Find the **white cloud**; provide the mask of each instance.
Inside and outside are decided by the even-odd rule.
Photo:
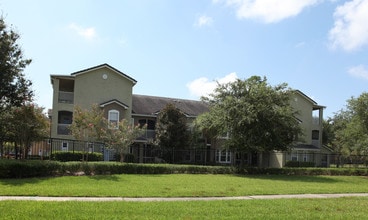
[[[213,21],[214,20],[210,17],[205,15],[203,15],[199,17],[195,23],[195,26],[200,27],[212,25]]]
[[[71,23],[68,27],[68,28],[76,33],[80,36],[87,40],[92,40],[96,38],[97,36],[97,35],[96,31],[94,27],[85,28],[78,25],[74,23]]]
[[[226,5],[234,6],[236,9],[237,17],[241,19],[255,19],[260,20],[265,23],[275,23],[280,21],[297,15],[302,12],[306,8],[315,5],[323,0],[226,0]]]
[[[223,84],[231,82],[234,82],[237,78],[238,80],[237,74],[234,72],[227,75],[222,78],[217,79],[211,82],[208,78],[204,77],[198,78],[187,84],[187,88],[188,88],[192,96],[199,97],[203,96],[207,96],[212,93],[217,86],[217,83]]]
[[[336,8],[334,14],[335,21],[334,26],[329,33],[329,39],[331,43],[331,47],[335,49],[340,47],[346,51],[350,51],[355,50],[363,46],[368,45],[368,0],[352,0]]]
[[[359,78],[365,79],[368,80],[368,69],[363,65],[357,65],[359,66],[355,66],[348,69],[348,73],[353,76]]]

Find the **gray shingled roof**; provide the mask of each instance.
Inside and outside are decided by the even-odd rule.
[[[195,117],[207,111],[208,111],[208,106],[204,102],[200,101],[189,100],[172,98],[160,97],[133,94],[132,107],[132,114],[151,115],[155,115],[164,108],[167,104],[171,103],[175,105],[175,106],[189,117]]]

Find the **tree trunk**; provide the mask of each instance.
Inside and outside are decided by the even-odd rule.
[[[124,153],[122,152],[120,152],[120,162],[123,163],[124,161]]]

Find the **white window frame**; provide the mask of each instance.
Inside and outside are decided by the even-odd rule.
[[[108,125],[110,129],[118,129],[119,124],[120,112],[114,109],[113,110],[109,110],[108,113],[108,121],[109,125]],[[117,114],[117,120],[112,120],[112,116],[111,115],[113,114]],[[117,124],[114,126],[112,126],[114,122],[115,123]]]
[[[224,163],[228,164],[231,163],[232,157],[232,152],[226,149],[222,149],[224,150],[216,150],[216,161],[219,163]],[[222,157],[225,157],[225,160],[222,160]]]

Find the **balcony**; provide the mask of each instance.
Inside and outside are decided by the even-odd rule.
[[[69,92],[59,91],[58,100],[59,103],[73,104],[74,102],[74,92]]]
[[[155,130],[150,129],[146,129],[143,135],[137,139],[141,139],[144,138],[142,139],[153,140],[155,137]]]

